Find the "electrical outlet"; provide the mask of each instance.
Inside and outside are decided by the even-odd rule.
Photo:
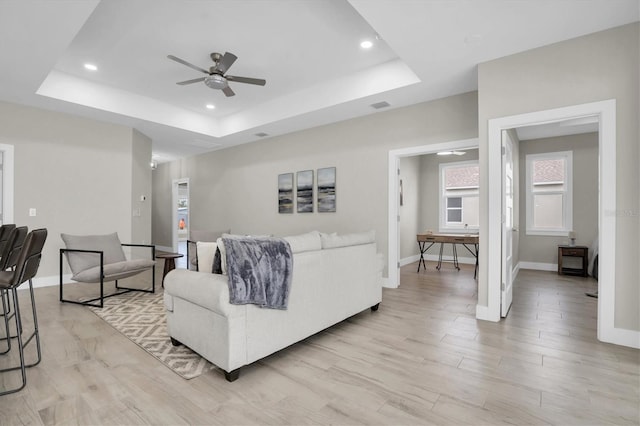
[[[29,211],[29,216],[31,217],[35,217],[36,215],[36,208],[30,208]]]

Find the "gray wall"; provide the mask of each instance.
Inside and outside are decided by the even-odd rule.
[[[47,228],[49,233],[38,275],[55,279],[58,273],[59,249],[63,246],[59,233],[88,234],[97,234],[117,231],[122,241],[143,242],[134,238],[132,219],[132,182],[136,181],[137,192],[150,193],[150,169],[147,168],[146,184],[141,170],[136,170],[137,178],[133,177],[132,149],[138,149],[138,142],[134,142],[133,130],[127,127],[104,123],[65,114],[0,102],[0,143],[15,145],[14,222],[19,225],[27,225],[30,229]],[[29,208],[37,208],[37,217],[28,216]],[[149,212],[145,218],[139,218],[147,223],[139,227],[149,227]],[[142,232],[136,238],[150,238]]]
[[[577,236],[576,244],[590,246],[598,232],[598,133],[590,133],[577,135],[524,141],[520,142],[520,208],[520,260],[530,262],[557,264],[557,245],[568,243],[567,237],[526,235],[526,155],[551,152],[568,151],[573,151],[573,228]]]
[[[477,137],[477,94],[472,92],[439,100],[362,117],[222,150],[160,165],[153,175],[154,198],[153,213],[153,240],[156,245],[171,246],[170,216],[171,212],[170,191],[172,179],[186,177],[190,179],[191,229],[228,229],[240,233],[266,233],[278,235],[290,235],[315,229],[326,232],[354,232],[375,229],[379,251],[387,255],[388,151],[394,149]],[[282,173],[337,166],[337,213],[277,214],[277,175]]]
[[[640,291],[638,283],[640,272],[640,252],[638,242],[640,236],[639,145],[639,80],[640,24],[636,23],[592,34],[484,63],[478,65],[480,162],[481,170],[486,170],[488,163],[487,123],[488,119],[616,98],[617,140],[616,172],[617,178],[617,212],[630,212],[617,216],[616,249],[616,262],[615,327],[640,331]],[[487,258],[480,258],[479,291],[479,305],[487,305]],[[488,196],[485,191],[481,196],[481,227],[488,227]],[[486,252],[488,241],[480,239],[480,253]],[[485,173],[481,178],[481,187],[486,187],[488,179]]]

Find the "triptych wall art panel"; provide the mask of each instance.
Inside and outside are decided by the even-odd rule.
[[[279,213],[293,213],[293,173],[286,173],[278,175],[278,209]]]
[[[333,167],[318,169],[317,174],[317,191],[318,193],[317,198],[318,212],[336,212],[336,168]]]
[[[301,171],[297,172],[297,177],[296,181],[297,183],[297,213],[313,213],[314,189],[314,174],[313,170],[308,170],[306,171]]]
[[[314,170],[299,171],[295,174],[296,180],[294,185],[294,173],[286,173],[278,175],[278,213],[294,213],[294,198],[296,201],[296,206],[295,210],[299,213],[314,213],[314,205],[317,205],[317,212],[336,212],[336,168],[333,167],[317,169],[316,178],[314,183]],[[314,197],[317,193],[317,198],[314,203]]]

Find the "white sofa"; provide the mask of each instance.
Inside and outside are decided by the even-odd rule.
[[[287,310],[265,309],[254,305],[233,305],[229,303],[228,277],[224,275],[178,269],[171,271],[164,279],[164,300],[166,309],[168,330],[174,345],[184,344],[223,370],[228,381],[238,378],[240,368],[312,335],[368,308],[376,311],[381,300],[383,258],[376,252],[375,235],[373,231],[367,233],[339,235],[314,232],[294,237],[285,237],[291,247],[293,255],[293,272]]]

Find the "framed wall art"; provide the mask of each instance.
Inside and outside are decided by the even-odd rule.
[[[293,189],[293,173],[287,173],[278,175],[278,213],[293,213],[293,204],[294,200]]]
[[[297,203],[297,213],[313,213],[314,187],[314,174],[313,170],[308,170],[306,171],[301,171],[297,172],[297,197],[296,195]]]
[[[327,168],[322,168],[317,170],[317,198],[318,212],[336,212],[336,167],[329,167]]]

